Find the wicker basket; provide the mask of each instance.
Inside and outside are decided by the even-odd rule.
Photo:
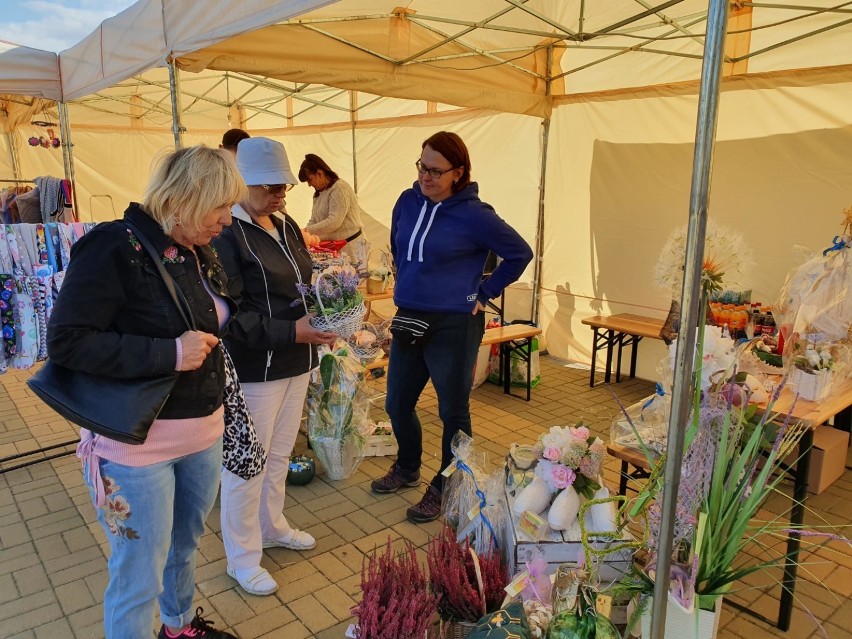
[[[320,272],[314,285],[315,298],[320,309],[320,313],[310,319],[310,324],[319,330],[333,333],[347,340],[361,327],[366,311],[366,307],[362,300],[358,305],[338,313],[326,314],[319,291],[319,285],[323,277],[334,279],[332,275]]]
[[[445,639],[464,639],[476,628],[476,623],[461,621],[441,621],[440,624],[439,636]]]
[[[363,364],[367,364],[371,363],[378,357],[382,350],[378,330],[378,328],[372,324],[364,322],[359,328],[359,330],[369,332],[375,337],[375,341],[368,345],[364,346],[360,346],[355,343],[354,335],[348,339],[349,346],[354,354],[360,359]]]

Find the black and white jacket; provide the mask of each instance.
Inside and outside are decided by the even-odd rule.
[[[251,383],[277,380],[296,376],[311,370],[317,363],[316,346],[295,343],[295,322],[307,313],[302,298],[295,285],[300,282],[311,285],[312,263],[297,222],[285,214],[273,214],[271,218],[280,235],[280,240],[254,222],[240,206],[236,205],[232,211],[234,222],[213,242],[228,277],[228,293],[238,304],[239,310],[231,320],[224,341],[234,362],[240,381]]]

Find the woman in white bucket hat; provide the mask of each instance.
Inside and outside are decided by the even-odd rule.
[[[297,438],[310,370],[317,365],[316,345],[334,342],[335,335],[312,328],[297,283],[310,283],[312,264],[298,225],[288,214],[279,212],[286,192],[296,184],[283,144],[267,138],[257,137],[239,141],[236,165],[248,187],[248,196],[232,209],[233,225],[214,242],[229,279],[229,292],[240,308],[231,322],[225,342],[235,364],[258,436],[268,455],[264,472],[248,481],[222,469],[221,521],[224,545],[228,561],[227,572],[250,594],[271,595],[279,586],[260,564],[264,547],[281,547],[297,550],[309,550],[317,544],[311,534],[291,527],[283,514],[289,458]]]

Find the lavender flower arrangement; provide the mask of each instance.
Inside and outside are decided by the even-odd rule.
[[[317,282],[314,287],[301,283],[297,284],[298,291],[305,299],[308,311],[320,315],[329,316],[344,312],[357,306],[363,302],[363,297],[358,288],[360,281],[360,277],[356,269],[349,265],[336,265],[323,270],[317,277]]]

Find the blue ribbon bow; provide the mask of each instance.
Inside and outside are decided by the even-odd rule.
[[[842,236],[835,236],[832,241],[833,241],[833,245],[823,251],[824,258],[830,252],[834,251],[838,251],[846,247],[846,239]]]
[[[646,401],[643,405],[640,412],[640,417],[645,410],[652,405],[652,403],[656,400],[658,396],[662,397],[666,394],[664,389],[661,383],[657,382],[655,385],[655,394]]]

